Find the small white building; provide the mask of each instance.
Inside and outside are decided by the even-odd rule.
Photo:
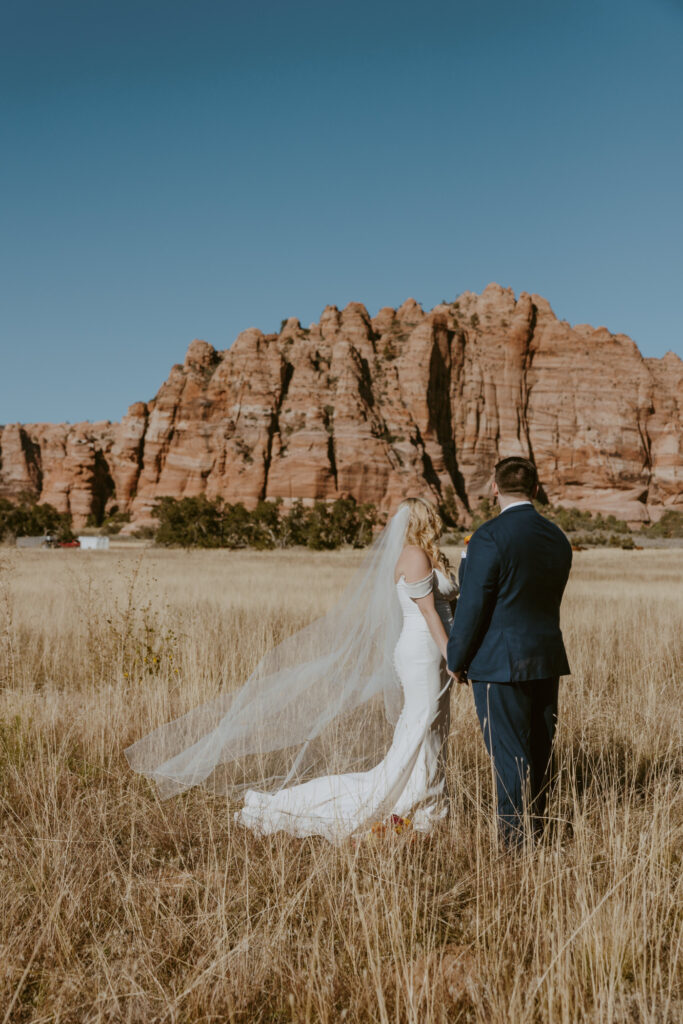
[[[109,550],[110,543],[108,536],[79,536],[78,539],[81,550]]]

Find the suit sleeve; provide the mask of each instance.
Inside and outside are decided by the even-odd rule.
[[[497,594],[500,569],[500,560],[498,550],[492,537],[485,531],[477,531],[470,541],[467,553],[466,584],[463,588],[456,609],[447,648],[449,669],[454,672],[466,669],[474,657],[484,635]]]

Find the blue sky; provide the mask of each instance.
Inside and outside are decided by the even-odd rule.
[[[276,331],[283,316],[298,316],[306,326],[330,303],[364,302],[372,313],[413,296],[426,307],[493,282],[545,295],[561,318],[630,333],[646,356],[683,350],[681,311],[683,188],[683,0],[394,1],[190,0],[3,0],[0,10],[0,261],[0,422],[120,418],[132,401],[151,398],[194,336],[225,349],[246,326]]]

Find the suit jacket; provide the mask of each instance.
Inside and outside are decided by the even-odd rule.
[[[472,536],[467,550],[466,569],[448,644],[448,666],[453,671],[466,670],[473,680],[497,682],[516,682],[562,675],[570,672],[559,623],[560,604],[570,570],[572,558],[571,545],[562,531],[535,510],[530,503],[504,510],[494,519],[482,525]]]

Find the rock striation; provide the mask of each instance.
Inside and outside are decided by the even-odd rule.
[[[196,339],[152,400],[133,404],[120,423],[14,424],[0,428],[0,496],[16,497],[24,491],[73,515],[76,527],[117,507],[131,512],[133,525],[151,521],[157,497],[205,494],[252,506],[260,499],[311,500],[350,495],[390,511],[404,495],[419,493],[441,500],[448,488],[463,520],[488,490],[492,465],[504,455],[521,454],[535,460],[544,492],[550,502],[614,514],[636,524],[658,518],[669,508],[683,510],[681,409],[683,405],[683,362],[671,351],[662,359],[643,358],[634,342],[624,335],[558,320],[544,298],[491,284],[479,295],[469,292],[426,313],[412,298],[371,318],[363,305],[326,306],[318,322],[305,329],[295,317],[284,321],[278,335],[246,329],[225,352]]]

